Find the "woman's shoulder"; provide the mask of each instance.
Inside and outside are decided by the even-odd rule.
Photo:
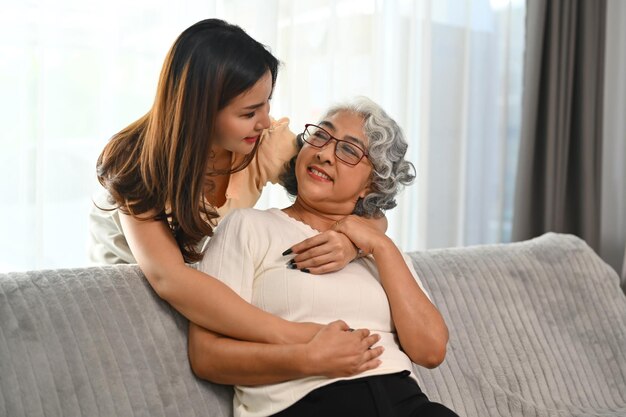
[[[281,154],[293,154],[295,150],[296,134],[290,129],[290,120],[286,116],[279,119],[272,119],[271,122],[270,127],[263,132],[259,149],[268,148],[273,148],[267,150],[274,152],[279,150]]]
[[[279,215],[275,215],[274,211],[279,209],[260,210],[253,208],[238,208],[233,210],[221,220],[214,232],[212,240],[216,237],[223,238],[227,236],[243,241],[247,241],[256,237],[266,237],[275,235],[276,231],[280,231],[284,230],[284,225]]]
[[[280,221],[280,216],[276,213],[281,211],[280,209],[274,208],[267,209],[245,208],[236,208],[227,214],[220,224],[225,223],[250,223],[261,226],[262,225],[274,224]]]
[[[273,117],[270,117],[270,126],[262,132],[262,140],[261,145],[263,141],[268,142],[274,141],[278,138],[291,137],[295,137],[295,135],[290,129],[290,119],[287,117],[282,117],[278,119],[274,119]]]
[[[279,119],[272,119],[270,127],[263,132],[258,151],[262,153],[267,152],[269,157],[281,160],[288,160],[297,152],[296,143],[296,135],[290,128],[290,120],[286,116]]]
[[[273,219],[280,218],[281,209],[275,208],[262,209],[252,208],[238,208],[233,210],[231,214],[235,214],[241,218],[247,218],[255,220],[268,220]]]
[[[274,183],[278,183],[280,174],[284,171],[285,164],[297,153],[296,136],[289,128],[289,119],[285,117],[277,120],[272,119],[270,127],[264,130],[261,136],[260,142],[252,161],[245,169],[232,175],[239,178],[239,183],[243,182],[250,191],[258,197],[260,190],[269,182]]]
[[[282,132],[286,130],[289,130],[289,126],[290,120],[288,117],[282,117],[278,119],[271,118],[271,121],[269,129],[268,128],[268,133]]]

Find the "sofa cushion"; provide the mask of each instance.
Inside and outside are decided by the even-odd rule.
[[[619,278],[614,270],[606,264],[581,240],[575,236],[550,233],[538,238],[520,243],[425,251],[412,254],[415,268],[447,322],[450,334],[447,357],[442,365],[434,370],[416,369],[425,391],[430,397],[451,407],[461,416],[585,416],[626,416],[626,298],[619,286]]]
[[[47,270],[18,273],[0,274],[0,416],[89,416],[232,416],[232,391],[230,387],[214,385],[194,378],[188,363],[186,342],[187,321],[152,291],[137,266],[112,266],[99,268]]]

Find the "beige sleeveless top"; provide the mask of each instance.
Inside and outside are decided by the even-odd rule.
[[[261,140],[255,156],[251,162],[244,170],[231,174],[226,192],[226,202],[216,210],[220,216],[216,221],[220,220],[233,209],[253,207],[259,199],[262,189],[268,182],[277,183],[279,176],[285,165],[296,153],[295,135],[289,130],[289,121],[286,117],[272,122],[272,126],[262,133]],[[90,233],[88,252],[90,261],[96,264],[136,263],[124,235],[121,225],[118,209],[106,210],[114,207],[110,201],[110,194],[103,189],[93,197],[94,204],[89,215]],[[206,237],[199,245],[198,249],[202,249],[206,241]],[[232,157],[235,163],[236,155]]]

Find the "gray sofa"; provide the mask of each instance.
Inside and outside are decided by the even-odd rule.
[[[462,416],[626,416],[626,298],[619,286],[619,277],[582,241],[570,235],[549,234],[521,243],[416,252],[411,254],[415,267],[447,321],[451,334],[447,360],[435,370],[416,369],[424,389],[430,397],[455,409]],[[0,274],[0,416],[231,416],[231,388],[197,380],[190,371],[186,354],[186,321],[152,292],[136,265],[95,268],[66,269]]]

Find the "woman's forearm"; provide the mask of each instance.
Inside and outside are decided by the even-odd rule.
[[[380,340],[379,336],[364,329],[350,331],[346,322],[336,321],[322,327],[307,344],[275,345],[241,341],[227,338],[190,323],[189,332],[189,357],[194,373],[201,378],[222,384],[255,385],[276,383],[311,376],[340,377],[353,375],[377,367],[380,363],[378,357],[383,351],[382,347],[371,347]]]
[[[252,385],[271,384],[305,377],[306,346],[302,344],[287,344],[277,345],[240,341],[216,335],[190,323],[189,342],[189,355],[192,369],[197,376],[215,383],[235,385]]]
[[[387,295],[393,320],[396,328],[401,346],[413,362],[428,367],[434,367],[440,364],[445,356],[445,352],[448,336],[447,328],[440,313],[419,286],[407,265],[402,254],[392,240],[363,219],[356,216],[349,216],[335,226],[336,230],[345,234],[353,242],[365,252],[373,256],[380,276],[380,281]]]
[[[442,316],[418,285],[407,266],[401,253],[392,241],[389,240],[377,248],[373,255],[378,268],[382,284],[389,299],[393,320],[397,330],[400,343],[403,349],[415,363],[430,368],[438,366],[444,360],[448,336],[448,331]]]
[[[142,271],[155,292],[189,320],[215,332],[243,340],[271,343],[303,343],[311,339],[319,328],[310,324],[292,323],[263,311],[249,304],[222,282],[204,273],[187,266],[177,245],[166,223],[162,221],[138,219],[124,214],[120,214],[121,223],[130,248]]]
[[[171,272],[176,278],[162,290],[161,296],[183,315],[196,324],[220,334],[242,340],[264,343],[284,344],[305,343],[311,339],[319,329],[319,325],[308,323],[293,323],[268,313],[248,303],[222,282],[190,267],[184,266]]]

